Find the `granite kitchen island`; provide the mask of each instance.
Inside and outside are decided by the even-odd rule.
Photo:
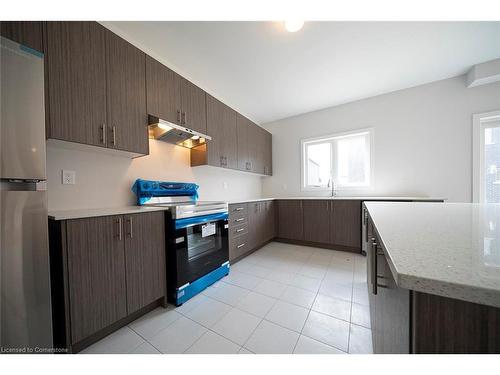
[[[368,232],[371,242],[368,254],[368,284],[370,300],[370,311],[373,334],[373,345],[375,353],[500,353],[500,205],[485,205],[461,203],[438,204],[428,203],[364,202],[369,215]]]

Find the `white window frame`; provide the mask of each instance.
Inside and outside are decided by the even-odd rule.
[[[363,128],[350,131],[343,132],[325,135],[311,138],[301,139],[300,146],[301,179],[300,183],[301,191],[315,191],[319,192],[328,191],[332,188],[326,186],[316,187],[307,185],[306,177],[306,171],[307,169],[305,157],[306,151],[306,146],[310,144],[327,142],[337,138],[352,136],[358,134],[368,133],[369,163],[370,169],[368,179],[369,179],[368,184],[360,186],[339,186],[337,182],[334,180],[337,185],[336,188],[337,191],[348,191],[365,190],[371,188],[374,182],[374,128]],[[336,156],[331,157],[332,168],[333,168],[336,160]],[[336,152],[336,150],[332,150],[332,152]]]
[[[500,118],[500,110],[485,113],[473,114],[473,171],[472,175],[473,199],[473,203],[484,203],[484,130],[487,126],[487,122],[483,123],[483,121],[492,120],[496,118]]]

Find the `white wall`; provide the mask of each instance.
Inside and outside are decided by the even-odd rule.
[[[264,125],[273,135],[273,177],[263,180],[263,196],[294,196],[315,194],[300,191],[300,139],[370,127],[374,128],[374,183],[371,189],[352,192],[340,192],[345,195],[352,194],[444,196],[451,201],[470,202],[472,181],[472,114],[496,110],[500,110],[500,82],[468,89],[465,85],[465,77],[461,76],[374,97],[281,120]],[[315,195],[326,195],[322,192]]]
[[[194,182],[200,185],[199,193],[202,200],[227,200],[251,198],[257,198],[261,196],[261,177],[247,173],[203,166],[203,167],[190,168],[190,153],[188,149],[150,139],[150,156],[133,159],[96,152],[90,152],[64,149],[51,145],[47,146],[47,175],[49,210],[85,208],[112,207],[135,204],[135,196],[130,189],[136,178],[171,181]],[[61,185],[61,169],[76,170],[76,185]]]

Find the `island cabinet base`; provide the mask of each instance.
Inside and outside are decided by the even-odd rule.
[[[410,353],[421,354],[449,354],[500,353],[500,308],[493,307],[406,289],[398,287],[393,276],[386,257],[386,251],[380,243],[376,234],[372,234],[374,240],[368,252],[367,272],[373,352],[377,354],[386,354],[393,353],[406,354]]]
[[[494,307],[418,292],[411,292],[411,316],[412,338],[411,347],[413,353],[500,353],[500,309]]]

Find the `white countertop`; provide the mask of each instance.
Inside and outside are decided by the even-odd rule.
[[[105,216],[120,215],[129,214],[133,214],[156,211],[164,211],[168,209],[167,207],[138,206],[124,206],[122,207],[94,208],[90,209],[81,209],[61,210],[57,210],[49,211],[48,214],[49,218],[55,220],[67,220],[83,218]]]
[[[448,198],[438,197],[433,197],[399,196],[336,196],[332,197],[328,196],[320,197],[322,196],[313,196],[315,197],[307,196],[294,196],[292,197],[279,197],[265,198],[245,199],[233,200],[228,202],[229,204],[242,203],[247,203],[259,201],[274,200],[359,200],[368,201],[372,200],[379,201],[399,201],[403,200],[412,201],[418,201],[437,202],[446,201]]]
[[[386,251],[389,265],[398,286],[408,289],[493,306],[500,307],[500,205],[485,205],[465,203],[411,203],[389,202],[366,202],[366,206]]]
[[[85,209],[54,210],[50,210],[48,214],[49,218],[56,220],[66,220],[90,217],[106,216],[130,214],[152,211],[163,211],[167,209],[166,207],[138,206],[123,206],[121,207],[112,207]],[[292,199],[296,200],[311,199],[320,200],[324,199],[345,200],[412,200],[435,201],[441,201],[446,199],[444,198],[408,197],[351,197],[353,196],[347,197],[338,196],[336,197],[294,197],[252,198],[248,199],[232,200],[228,202],[229,204],[246,203],[261,201],[266,201],[280,199]]]

